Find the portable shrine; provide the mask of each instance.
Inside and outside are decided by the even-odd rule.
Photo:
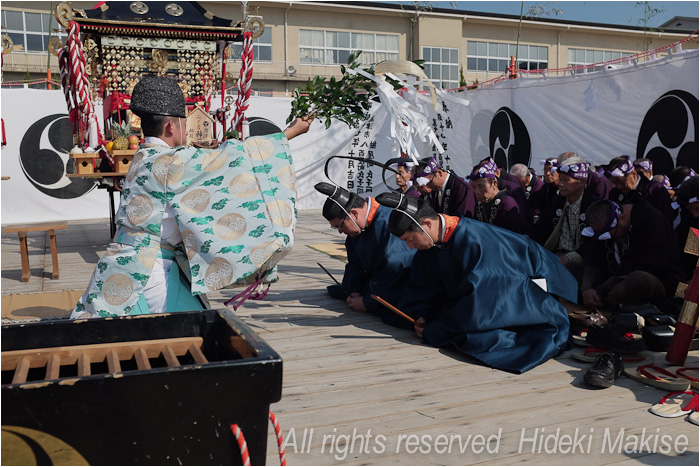
[[[266,460],[269,406],[281,399],[282,361],[272,349],[232,313],[225,309],[196,312],[71,321],[59,320],[2,326],[2,387],[3,463],[15,465],[216,465],[242,465],[241,451],[231,431],[234,424],[244,433],[252,465],[264,464]]]
[[[80,151],[70,157],[76,160],[76,171],[79,176],[119,175],[127,172],[131,159],[137,150],[140,133],[140,121],[129,109],[130,97],[135,85],[141,77],[148,74],[176,78],[185,96],[188,111],[198,114],[188,120],[188,142],[209,145],[216,141],[217,123],[224,129],[232,127],[241,131],[252,78],[252,40],[264,32],[264,24],[261,17],[243,15],[243,21],[234,21],[215,16],[195,2],[101,2],[99,7],[88,11],[74,9],[67,3],[60,3],[56,9],[56,17],[67,33],[66,44],[58,53],[62,84],[71,120],[75,123],[74,142]],[[243,42],[242,67],[238,84],[238,96],[233,117],[229,115],[233,102],[232,96],[226,97],[226,80],[235,81],[232,74],[226,71],[226,60],[233,55],[233,43]],[[221,93],[221,107],[212,111],[214,93]],[[96,115],[94,103],[102,100],[103,115]],[[104,119],[104,125],[97,125],[97,118]]]

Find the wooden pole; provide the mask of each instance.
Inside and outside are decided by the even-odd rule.
[[[389,309],[410,322],[415,324],[415,320],[398,309],[380,297],[374,294],[371,294],[371,297]]]

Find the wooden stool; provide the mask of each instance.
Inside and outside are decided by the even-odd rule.
[[[20,244],[22,271],[21,282],[28,282],[31,275],[29,264],[27,240],[27,232],[47,231],[49,235],[51,247],[52,261],[53,268],[52,279],[59,279],[59,270],[56,239],[55,236],[55,230],[67,229],[67,222],[53,222],[51,223],[23,224],[18,224],[7,226],[4,231],[6,233],[17,233],[19,238]]]

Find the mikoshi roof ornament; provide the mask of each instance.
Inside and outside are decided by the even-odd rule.
[[[402,153],[408,155],[416,165],[423,155],[416,146],[415,141],[428,142],[435,147],[440,154],[444,152],[443,148],[429,123],[428,118],[429,109],[419,101],[417,89],[411,84],[396,75],[412,75],[426,82],[431,92],[433,109],[437,108],[437,91],[418,64],[407,61],[384,61],[376,65],[373,76],[362,69],[348,69],[348,73],[361,75],[375,83],[380,102],[385,106],[390,120],[390,136],[396,143],[391,150],[393,158],[399,157]],[[402,86],[401,95],[394,90],[394,86],[387,81],[386,77],[399,82]]]

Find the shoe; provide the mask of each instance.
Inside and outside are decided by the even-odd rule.
[[[663,418],[674,418],[689,414],[696,410],[698,406],[699,400],[698,394],[692,391],[676,391],[668,394],[663,397],[658,404],[653,405],[648,411]]]
[[[592,346],[622,353],[627,354],[637,353],[646,350],[646,345],[640,334],[626,332],[624,329],[612,324],[607,323],[602,325],[593,325],[589,326],[586,338],[587,342]]]
[[[595,364],[588,370],[584,376],[584,382],[590,385],[603,388],[607,388],[611,386],[618,377],[622,374],[624,367],[620,353],[616,351],[612,351],[599,355],[596,359]]]

